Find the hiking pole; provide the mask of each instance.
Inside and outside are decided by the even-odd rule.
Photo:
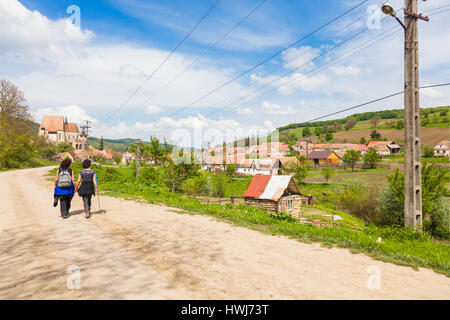
[[[99,210],[101,210],[100,201],[99,187],[98,183],[98,179],[96,175],[95,174],[96,180],[97,192],[98,202]]]

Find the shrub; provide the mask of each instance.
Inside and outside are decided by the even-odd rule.
[[[145,166],[141,168],[140,173],[139,180],[144,183],[148,185],[153,184],[159,184],[160,182],[160,177],[159,173],[154,167],[150,166]]]
[[[56,147],[57,153],[62,153],[75,150],[74,149],[73,146],[68,143],[64,142],[61,143],[57,145],[59,146]]]
[[[199,194],[205,192],[207,189],[207,185],[208,181],[207,177],[203,174],[198,175],[200,176],[193,177],[186,180],[183,185],[183,190],[187,193],[194,196],[194,197]]]
[[[430,239],[430,235],[426,232],[417,232],[412,228],[408,228],[397,226],[393,226],[377,227],[368,225],[365,229],[365,233],[375,238],[388,239],[399,241],[412,240],[426,241]]]
[[[297,221],[296,219],[292,217],[289,213],[285,212],[271,212],[270,211],[269,216],[273,218],[273,219],[286,221],[290,222],[294,222]]]
[[[322,174],[324,177],[328,185],[328,183],[330,178],[335,172],[332,168],[327,166],[322,169]]]
[[[431,233],[433,236],[442,237],[442,228],[446,228],[447,218],[446,207],[441,205],[444,197],[448,195],[445,186],[448,180],[448,170],[437,169],[433,164],[429,164],[425,163],[422,167],[421,175],[422,179],[422,210],[424,225],[424,229]],[[380,206],[381,213],[384,215],[389,224],[404,225],[404,174],[398,168],[394,173],[388,176],[388,185],[382,194]]]
[[[378,224],[380,221],[380,215],[378,209],[379,201],[378,203],[379,194],[379,190],[375,187],[366,188],[360,185],[352,185],[348,186],[345,186],[343,191],[339,194],[338,198],[338,202],[341,207],[351,214],[363,219],[366,221],[376,223]]]
[[[97,172],[100,170],[95,170],[98,176],[98,179],[102,181],[107,182],[122,181],[121,176],[119,172],[116,169],[107,167],[103,172]]]
[[[227,174],[226,174],[222,172],[216,172],[212,177],[211,181],[213,194],[221,198],[224,196],[229,187],[230,180]]]

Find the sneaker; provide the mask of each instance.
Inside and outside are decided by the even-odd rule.
[[[91,216],[92,215],[90,211],[88,211],[85,215],[85,216],[88,220]]]
[[[58,199],[59,198],[55,197],[54,198],[53,206],[56,207],[58,203]]]

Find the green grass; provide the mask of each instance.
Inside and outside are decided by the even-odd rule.
[[[41,167],[58,165],[60,163],[53,161],[47,160],[40,158],[33,158],[19,167],[17,168],[4,168],[0,167],[0,172],[5,171],[9,171],[25,169]]]
[[[150,203],[182,209],[182,213],[206,215],[234,225],[251,229],[264,233],[275,235],[283,235],[299,241],[308,243],[317,242],[327,247],[334,247],[347,248],[354,253],[363,253],[376,259],[415,268],[426,267],[450,277],[449,245],[432,241],[428,239],[408,239],[400,241],[395,238],[385,237],[380,244],[376,242],[377,234],[384,234],[381,229],[371,226],[371,233],[338,227],[321,227],[308,225],[290,221],[276,219],[270,216],[269,212],[246,206],[229,204],[223,205],[202,203],[195,199],[189,198],[183,195],[169,192],[165,187],[152,184],[144,184],[129,177],[125,177],[126,170],[121,171],[114,181],[104,181],[106,168],[94,167],[98,174],[99,182],[102,190],[106,191],[106,195],[130,199],[143,199]],[[333,213],[338,214],[345,219],[339,221],[342,225],[360,228],[364,227],[359,219],[346,213],[337,211],[326,203],[321,203],[310,209],[318,210],[329,214]],[[332,185],[304,185],[302,192],[307,194],[306,190],[321,195],[321,190],[327,190],[331,194],[337,190],[340,186]],[[237,179],[235,188],[241,188],[237,184],[245,183],[244,179]],[[74,166],[75,174],[79,172],[80,168]],[[54,176],[56,170],[52,170],[49,175]]]

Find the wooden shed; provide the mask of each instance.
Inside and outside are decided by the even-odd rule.
[[[291,176],[277,175],[255,175],[247,190],[243,195],[245,200],[245,204],[251,206],[275,212],[289,212],[293,218],[301,218],[301,212],[302,202],[307,201],[307,198],[302,195],[292,177]]]

